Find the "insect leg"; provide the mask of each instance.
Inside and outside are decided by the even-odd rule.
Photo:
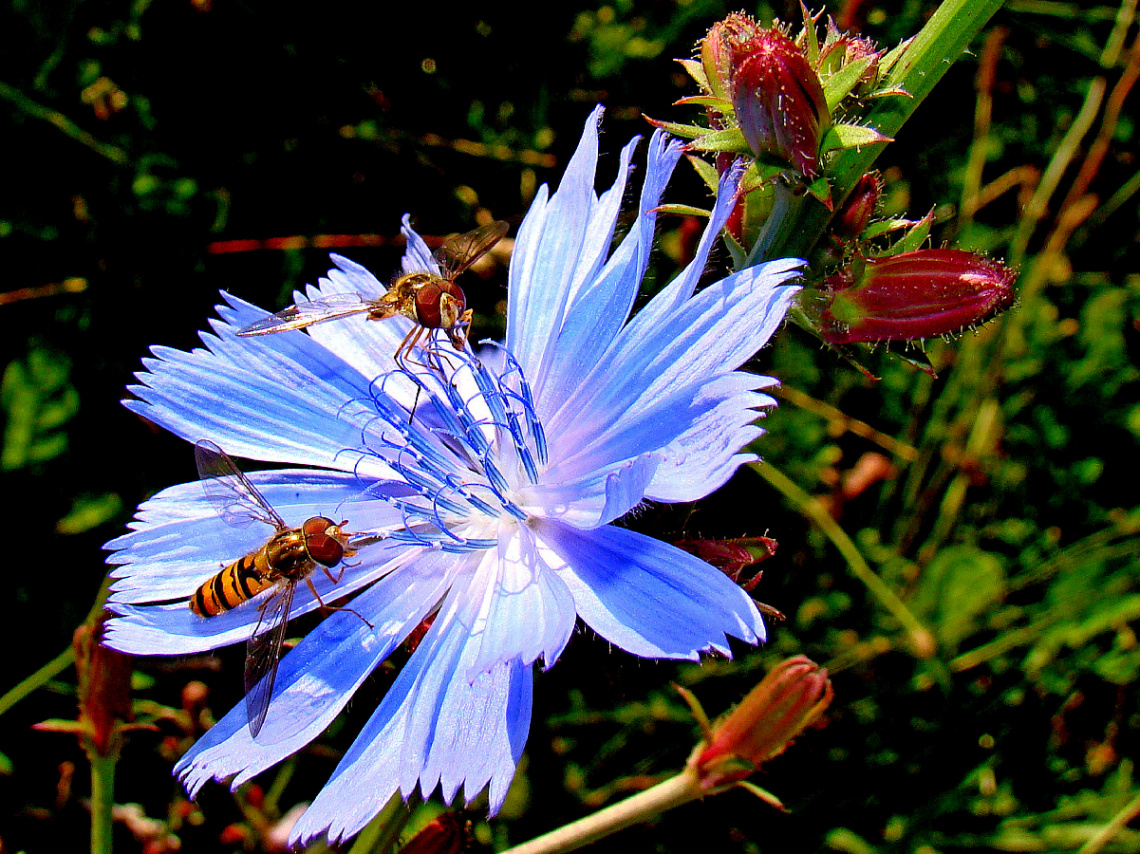
[[[317,590],[310,577],[306,577],[305,580],[310,590],[319,603],[322,610],[327,612],[338,611],[344,611],[349,612],[355,615],[371,629],[375,627],[357,611],[349,607],[341,606],[330,606],[325,603]],[[332,577],[327,568],[325,568],[326,574]],[[343,569],[341,574],[343,576]]]

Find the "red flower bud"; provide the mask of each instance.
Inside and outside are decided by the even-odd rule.
[[[821,336],[829,343],[839,345],[851,343],[922,339],[952,333],[985,321],[1010,307],[1016,298],[1013,287],[1017,272],[994,260],[978,254],[952,249],[926,249],[889,256],[859,260],[828,277],[822,285],[828,301],[821,317]]]
[[[468,848],[468,837],[466,826],[456,815],[450,812],[443,812],[427,825],[399,850],[404,854],[460,854]]]
[[[88,740],[87,745],[99,757],[110,756],[118,750],[122,722],[133,720],[130,695],[131,661],[129,656],[100,644],[106,620],[111,616],[108,612],[102,612],[95,620],[80,626],[74,634],[73,640],[78,678],[79,708],[79,721]]]
[[[762,573],[758,571],[749,579],[742,578],[745,570],[775,555],[778,544],[776,540],[766,537],[755,537],[720,540],[698,539],[676,541],[674,545],[700,558],[723,572],[747,591],[751,591],[756,585]]]
[[[770,156],[787,163],[809,178],[819,175],[819,151],[821,140],[831,121],[820,79],[795,42],[779,29],[759,30],[753,21],[750,26],[738,25],[727,30],[724,41],[731,56],[731,82],[730,97],[744,138],[756,156]]]
[[[851,241],[859,238],[871,221],[882,193],[882,181],[877,171],[863,174],[832,221],[832,230],[836,237],[843,241]]]
[[[745,779],[757,766],[783,752],[792,739],[801,733],[821,715],[833,699],[833,690],[826,671],[802,655],[778,664],[726,718],[713,727],[710,743],[689,762],[696,769],[704,789],[714,789]]]

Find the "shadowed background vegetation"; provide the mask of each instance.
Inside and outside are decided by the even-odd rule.
[[[1137,755],[1140,592],[1137,438],[1140,434],[1140,205],[1135,83],[1140,57],[1132,4],[1010,1],[877,161],[887,181],[886,215],[936,213],[935,241],[988,252],[1021,266],[1018,307],[975,333],[926,346],[936,379],[879,349],[865,355],[876,384],[791,327],[752,364],[785,384],[758,449],[768,465],[743,469],[724,490],[695,506],[649,507],[628,523],[667,540],[769,535],[780,543],[753,595],[783,612],[766,648],[698,666],[639,662],[583,632],[539,683],[528,755],[502,817],[488,825],[478,806],[469,814],[478,846],[516,843],[639,789],[681,766],[698,732],[670,680],[692,688],[712,715],[735,703],[776,659],[802,652],[831,669],[837,697],[824,722],[756,778],[790,807],[785,815],[735,791],[594,846],[600,851],[1045,851],[1140,851],[1140,790],[1131,759]],[[398,218],[409,211],[421,233],[441,237],[493,216],[517,226],[539,184],[556,182],[594,103],[605,103],[602,175],[630,135],[650,132],[642,117],[691,118],[671,102],[693,92],[674,58],[686,56],[711,23],[739,7],[701,0],[593,5],[473,4],[445,15],[418,4],[107,0],[45,4],[16,0],[0,10],[0,215],[3,472],[9,519],[0,691],[6,691],[61,654],[96,599],[105,571],[100,545],[120,533],[138,503],[163,487],[195,477],[189,445],[135,418],[117,403],[150,345],[193,347],[222,289],[273,308],[327,270],[330,246],[386,277],[399,265]],[[213,785],[191,806],[169,771],[194,734],[182,707],[216,718],[240,699],[241,649],[193,659],[136,660],[135,712],[158,728],[133,734],[118,766],[116,802],[139,806],[115,827],[118,850],[167,851],[173,833],[186,851],[270,850],[265,829],[315,793],[391,679],[379,672],[321,741],[236,795]],[[45,683],[0,716],[0,851],[81,850],[87,846],[87,763],[73,736],[30,730],[37,721],[75,716],[75,671],[58,666]],[[850,0],[827,11],[888,47],[916,31],[937,3],[924,0]],[[476,339],[501,332],[505,266],[463,281],[476,311]],[[693,222],[665,218],[653,280],[663,282],[683,261]],[[682,163],[666,201],[706,204],[701,182]],[[799,8],[763,6],[748,11],[795,20]]]

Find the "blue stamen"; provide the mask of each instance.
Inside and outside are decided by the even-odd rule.
[[[389,461],[388,465],[394,470],[403,476],[406,482],[422,495],[426,496],[437,490],[440,485],[438,479],[424,475],[414,467],[403,463],[398,459]]]
[[[362,428],[362,446],[386,462],[400,478],[374,493],[400,511],[403,528],[391,533],[387,538],[445,551],[466,551],[495,548],[496,539],[467,539],[453,528],[477,512],[493,521],[508,516],[524,522],[529,515],[507,497],[512,492],[512,472],[524,473],[531,484],[539,483],[539,464],[546,464],[546,440],[531,389],[516,358],[504,349],[506,369],[499,375],[466,352],[440,352],[432,366],[418,371],[408,364],[374,381],[372,397],[377,415]],[[420,388],[419,417],[397,404],[384,388],[398,374]],[[456,380],[466,370],[474,380],[475,390],[466,400]]]
[[[461,442],[466,435],[465,428],[458,413],[447,407],[446,403],[437,396],[432,394],[430,400],[434,410],[438,415],[442,423],[442,428],[436,428],[437,432],[444,432]]]
[[[497,547],[497,541],[486,539],[468,539],[461,542],[453,543],[441,542],[439,545],[440,550],[446,552],[454,552],[483,551]]]
[[[508,427],[514,442],[514,446],[525,469],[528,477],[532,484],[538,484],[538,474],[533,457],[523,435],[518,413],[512,410],[508,417]]]
[[[419,532],[412,529],[405,529],[392,532],[388,539],[397,542],[407,543],[435,549],[439,547],[439,541],[422,536]]]
[[[494,464],[490,458],[490,451],[481,461],[484,473],[490,482],[491,487],[496,493],[497,497],[501,497],[510,489],[509,484]]]
[[[491,445],[480,429],[481,425],[473,416],[468,404],[460,396],[457,390],[452,383],[447,383],[444,388],[447,398],[464,429],[464,434],[475,451],[477,456],[484,456],[490,452]]]
[[[486,401],[491,412],[492,420],[497,423],[502,423],[508,418],[502,401],[488,370],[480,363],[473,372],[475,380],[480,392]]]
[[[509,351],[505,351],[507,363],[517,375],[520,388],[519,392],[524,409],[527,414],[532,436],[534,440],[540,463],[545,465],[548,460],[545,433],[535,407],[532,392],[520,366],[514,356]],[[500,381],[505,381],[506,373]]]
[[[459,494],[473,506],[491,518],[496,518],[500,511],[481,499],[469,490],[471,488],[479,485],[466,483],[460,480],[458,475],[450,475],[447,480],[447,487],[453,490]]]

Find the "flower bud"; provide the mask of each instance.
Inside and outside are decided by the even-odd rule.
[[[832,231],[839,240],[846,242],[858,239],[870,223],[882,193],[882,181],[877,171],[864,174],[856,184],[832,221]]]
[[[789,743],[815,721],[832,701],[833,690],[826,671],[802,655],[778,664],[726,718],[714,725],[709,743],[688,763],[699,773],[702,789],[711,790],[741,781],[764,762],[782,753]]]
[[[749,579],[742,578],[745,570],[775,555],[778,544],[776,540],[766,537],[753,537],[718,540],[706,539],[690,539],[675,541],[674,545],[700,558],[723,572],[747,591],[751,591],[756,585],[762,573],[757,572]]]
[[[719,21],[711,27],[705,37],[698,44],[701,63],[708,86],[708,93],[719,99],[728,100],[730,96],[731,65],[733,56],[732,43],[739,37],[737,33],[741,31],[758,31],[757,25],[751,18],[741,13],[731,13],[724,21]]]
[[[819,175],[819,152],[821,140],[831,121],[822,85],[818,75],[795,42],[779,29],[760,29],[748,19],[749,26],[739,23],[725,31],[722,50],[729,51],[731,64],[730,97],[742,134],[756,156],[770,156],[787,163],[810,179]]]
[[[820,333],[824,340],[834,345],[862,342],[923,339],[952,333],[985,321],[1011,306],[1016,298],[1013,287],[1017,272],[994,260],[971,252],[949,249],[926,249],[857,261],[828,277],[822,285],[828,302],[822,314]]]
[[[820,51],[817,67],[821,75],[826,76],[837,73],[847,66],[865,60],[868,64],[851,94],[858,95],[874,87],[880,76],[879,61],[884,54],[871,39],[839,32],[833,22],[829,22],[828,36]]]
[[[460,821],[456,815],[450,812],[443,812],[428,824],[399,850],[404,854],[460,854],[468,848],[468,836],[465,824]]]
[[[79,627],[74,634],[73,640],[78,678],[79,720],[91,750],[100,757],[111,756],[117,749],[122,723],[133,719],[130,696],[131,661],[129,656],[101,645],[104,624],[111,614],[103,612],[94,620]]]

